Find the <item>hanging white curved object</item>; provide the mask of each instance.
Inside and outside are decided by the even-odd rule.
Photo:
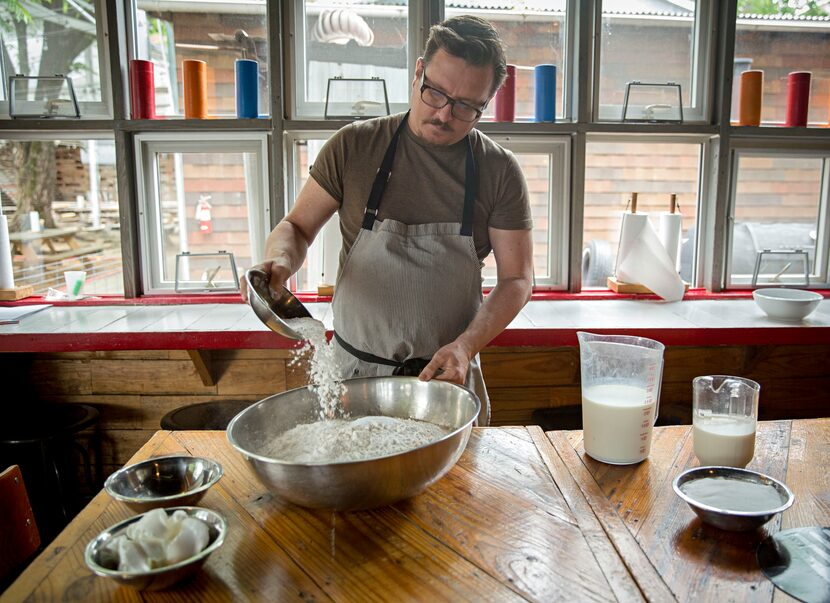
[[[374,37],[372,30],[363,18],[354,11],[345,9],[327,9],[321,13],[312,31],[314,39],[324,43],[345,44],[354,39],[359,46],[367,47],[372,45]]]

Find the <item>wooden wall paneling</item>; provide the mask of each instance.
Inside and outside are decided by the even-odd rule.
[[[217,381],[217,394],[224,396],[234,395],[257,394],[265,396],[286,390],[286,377],[285,360],[278,359],[235,361],[222,358],[214,358],[213,363],[214,374]]]
[[[128,359],[111,360],[94,358],[90,360],[92,375],[93,393],[100,394],[119,393],[134,394],[193,394],[216,393],[217,386],[205,386],[189,358],[182,360],[151,360],[143,359],[139,361]]]
[[[669,346],[665,349],[664,357],[663,382],[672,381],[680,381],[689,383],[690,388],[692,379],[700,375],[719,374],[730,374],[739,375],[743,373],[746,360],[746,348],[741,346],[721,346],[701,347]]]
[[[579,382],[579,348],[569,347],[561,348],[486,348],[481,355],[482,372],[488,387],[510,387],[520,384],[524,386],[557,385],[569,385]]]
[[[89,359],[76,358],[67,360],[55,358],[43,359],[36,357],[29,367],[28,378],[38,397],[53,395],[88,394],[92,393],[92,381]]]
[[[830,345],[812,345],[810,346],[751,346],[747,348],[747,360],[741,375],[754,380],[773,378],[790,378],[794,376],[807,377],[827,377],[830,373]]]

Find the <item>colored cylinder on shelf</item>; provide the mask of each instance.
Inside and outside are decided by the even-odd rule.
[[[556,118],[556,66],[551,64],[535,65],[534,72],[535,98],[535,121],[540,122],[555,122]]]
[[[787,87],[787,92],[786,115],[785,125],[790,127],[807,126],[811,77],[811,72],[792,72],[788,74]]]
[[[258,65],[257,61],[248,59],[238,59],[235,63],[236,89],[236,110],[238,118],[258,118]]]
[[[498,90],[495,97],[495,121],[500,122],[514,122],[515,114],[516,69],[516,66],[508,64],[506,67],[507,72],[506,77],[502,85]]]
[[[183,60],[183,75],[184,109],[185,118],[192,119],[203,119],[207,117],[207,66],[206,62],[198,60]]]
[[[154,65],[150,60],[134,59],[129,61],[129,74],[131,99],[131,119],[152,119],[156,118],[155,111]]]
[[[740,74],[740,94],[739,117],[739,125],[744,126],[760,126],[761,120],[763,85],[763,71],[759,70],[748,70]]]

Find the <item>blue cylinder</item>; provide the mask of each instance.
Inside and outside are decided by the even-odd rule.
[[[556,122],[556,66],[552,64],[535,65],[534,72],[535,98],[535,122]]]
[[[257,61],[248,59],[238,59],[235,63],[236,87],[236,109],[238,118],[258,118],[258,65]]]

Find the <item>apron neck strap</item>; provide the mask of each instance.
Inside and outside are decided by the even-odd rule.
[[[362,229],[372,230],[376,219],[381,199],[392,173],[391,169],[393,164],[400,135],[409,117],[408,110],[393,135],[380,166],[377,171],[365,210],[362,225]],[[466,147],[465,178],[465,195],[460,234],[464,236],[472,236],[475,201],[477,194],[477,181],[476,168],[471,139],[469,134],[465,137]]]

